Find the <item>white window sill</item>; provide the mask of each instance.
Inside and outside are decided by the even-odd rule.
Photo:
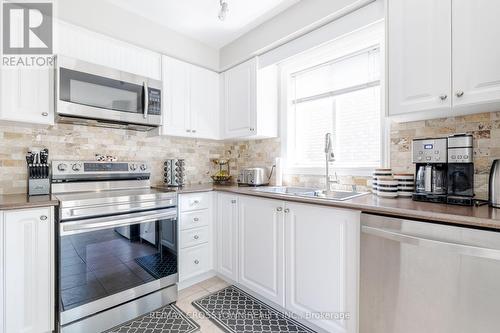
[[[367,177],[371,177],[375,168],[370,167],[362,168],[343,168],[331,166],[329,170],[331,175],[336,174],[340,176],[352,176]],[[289,167],[284,170],[284,175],[302,175],[325,176],[326,174],[325,167]]]

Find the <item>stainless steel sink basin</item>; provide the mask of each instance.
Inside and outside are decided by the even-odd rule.
[[[263,187],[255,188],[254,191],[259,192],[282,194],[293,196],[303,197],[318,198],[337,201],[343,201],[367,194],[366,192],[346,191],[337,190],[331,191],[327,193],[325,190],[321,190],[310,188],[278,186],[273,187]]]
[[[296,195],[313,194],[318,190],[311,188],[294,187],[278,186],[267,186],[265,187],[258,187],[254,189],[254,191],[261,192],[280,194]]]

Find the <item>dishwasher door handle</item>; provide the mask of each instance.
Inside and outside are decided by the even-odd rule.
[[[484,248],[471,245],[424,238],[405,234],[382,228],[366,226],[361,227],[362,232],[368,234],[399,242],[416,246],[420,246],[428,248],[436,248],[443,249],[463,255],[484,258],[498,260],[500,260],[500,250],[488,248]]]

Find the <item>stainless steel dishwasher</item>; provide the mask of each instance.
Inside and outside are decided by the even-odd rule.
[[[366,214],[362,214],[360,293],[360,333],[487,333],[500,332],[500,232],[488,231]]]

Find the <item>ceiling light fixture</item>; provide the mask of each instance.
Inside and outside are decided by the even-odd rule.
[[[218,18],[222,21],[224,21],[226,19],[227,13],[229,10],[227,0],[220,0],[220,10],[218,16]]]

